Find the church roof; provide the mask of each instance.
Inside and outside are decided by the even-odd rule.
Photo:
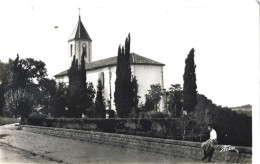
[[[69,39],[69,41],[76,39],[81,39],[88,40],[92,41],[85,28],[82,22],[81,21],[80,17],[79,15],[79,20],[72,34]]]
[[[117,64],[117,56],[113,56],[115,57],[112,57],[100,60],[94,61],[95,62],[86,63],[86,69],[87,71],[110,66],[116,66]],[[133,53],[131,53],[130,58],[130,64],[133,65],[153,65],[164,66],[165,64],[158,62],[148,58],[146,58],[140,55]],[[63,76],[68,74],[68,70],[66,70],[62,72],[54,76],[56,77]]]

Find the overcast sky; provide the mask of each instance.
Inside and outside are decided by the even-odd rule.
[[[5,62],[10,58],[15,59],[17,52],[21,58],[31,57],[45,62],[50,77],[68,68],[68,40],[78,20],[78,8],[81,7],[81,19],[92,40],[92,57],[93,61],[117,55],[118,44],[123,44],[127,34],[131,33],[131,51],[143,56],[166,64],[164,71],[165,89],[169,88],[171,84],[179,83],[183,85],[183,78],[185,59],[191,48],[195,47],[195,57],[198,92],[205,95],[218,105],[230,107],[251,104],[256,100],[255,93],[259,86],[259,7],[255,0],[169,0],[148,1],[133,0],[129,1],[115,0],[94,1],[88,0],[78,1],[74,0],[64,1],[8,0],[0,0],[0,18],[1,22],[0,31],[0,60]]]

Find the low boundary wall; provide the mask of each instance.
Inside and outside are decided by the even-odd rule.
[[[137,150],[173,156],[192,159],[196,160],[200,160],[203,156],[203,152],[201,148],[201,143],[199,142],[181,141],[177,140],[154,138],[137,136],[120,134],[99,132],[68,129],[61,128],[43,127],[38,126],[22,125],[23,129],[31,132],[60,137],[64,137],[96,143],[103,144]],[[252,147],[242,147],[238,146],[234,147],[240,152],[232,151],[220,152],[223,145],[216,145],[215,152],[213,157],[214,161],[228,163],[226,162],[237,163],[252,163]]]

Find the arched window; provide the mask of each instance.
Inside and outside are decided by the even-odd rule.
[[[83,52],[86,52],[87,46],[85,43],[83,45],[82,43]]]
[[[70,48],[70,56],[72,56],[73,52],[73,45],[71,43]]]
[[[101,84],[103,85],[104,88],[104,79],[105,81],[104,76],[104,72],[101,72],[99,76],[99,79],[101,80]]]

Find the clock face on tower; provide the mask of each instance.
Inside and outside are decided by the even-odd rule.
[[[81,46],[84,48],[86,48],[86,44],[85,43]]]

